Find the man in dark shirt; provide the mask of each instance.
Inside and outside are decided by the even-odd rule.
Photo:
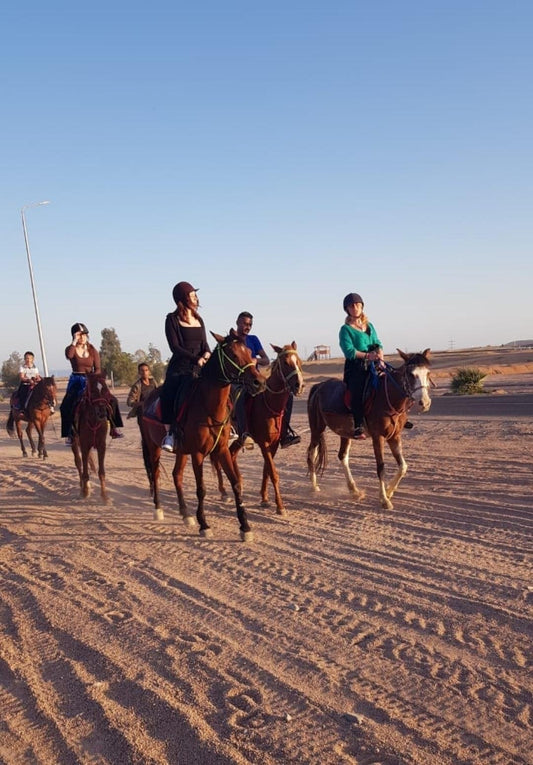
[[[250,334],[253,324],[253,316],[250,312],[243,311],[238,316],[236,322],[236,330],[239,338],[245,342],[258,366],[265,366],[269,365],[270,361],[262,346],[258,336]],[[280,445],[282,449],[300,442],[302,438],[296,434],[290,425],[290,419],[292,411],[293,401],[293,394],[291,393],[288,398],[281,425]],[[244,441],[244,445],[246,445],[246,438],[245,434],[246,426],[246,416],[243,404],[243,397],[241,392],[236,401],[235,412],[235,418],[237,423],[237,427],[240,437],[245,436]]]
[[[142,404],[152,390],[156,389],[156,384],[151,375],[150,368],[146,362],[143,362],[138,365],[138,370],[139,378],[131,388],[127,398],[127,406],[131,408],[128,414],[128,419],[132,418],[136,416],[139,424],[142,416]]]

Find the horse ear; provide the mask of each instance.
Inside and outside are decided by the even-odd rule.
[[[396,349],[403,360],[406,361],[408,360],[409,356],[403,352],[403,351],[398,348]]]
[[[428,348],[424,350],[422,354],[426,359],[429,359],[431,355],[431,350],[432,349]]]
[[[295,351],[297,350],[297,346],[296,341],[293,340],[291,344],[291,346]]]
[[[223,342],[225,338],[221,335],[215,333],[211,331],[210,332],[213,337],[219,344]]]
[[[283,349],[282,348],[282,347],[275,345],[271,343],[271,346],[276,353],[277,354],[281,353]]]

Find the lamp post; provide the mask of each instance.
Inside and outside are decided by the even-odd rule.
[[[48,369],[41,326],[38,304],[30,252],[25,216],[25,210],[30,208],[49,204],[49,201],[40,201],[42,202],[33,203],[26,205],[21,209],[22,222],[30,277],[34,305],[38,332],[43,365],[44,376],[48,376]]]

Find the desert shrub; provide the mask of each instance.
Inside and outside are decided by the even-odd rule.
[[[481,393],[483,392],[483,380],[485,379],[486,375],[477,368],[465,368],[457,370],[451,382],[451,386],[452,392],[461,395],[469,395]]]

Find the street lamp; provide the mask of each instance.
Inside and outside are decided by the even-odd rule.
[[[30,278],[34,304],[39,340],[43,364],[44,376],[48,376],[48,370],[43,338],[40,319],[32,265],[28,238],[25,217],[25,210],[30,208],[49,204],[49,201],[40,201],[42,202],[33,203],[26,205],[21,209],[22,223],[24,235]]]

